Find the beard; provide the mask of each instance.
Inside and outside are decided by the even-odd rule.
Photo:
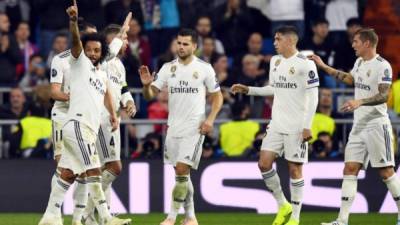
[[[179,53],[178,51],[178,56],[181,60],[185,60],[191,56],[191,54],[179,54]]]

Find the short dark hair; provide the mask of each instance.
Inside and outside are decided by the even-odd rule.
[[[350,27],[356,25],[361,26],[363,25],[362,20],[357,17],[353,17],[349,19],[348,19],[346,23],[346,27]]]
[[[86,21],[81,17],[79,17],[78,20],[78,26],[79,32],[84,32],[86,29],[91,28],[96,29],[97,31],[97,27],[93,24]]]
[[[191,36],[192,42],[193,43],[197,43],[198,41],[198,35],[196,31],[192,29],[186,28],[181,29],[178,33],[177,36]]]
[[[378,43],[379,39],[377,34],[376,33],[374,29],[370,28],[363,28],[356,31],[355,35],[359,35],[360,39],[363,42],[368,41],[373,45],[371,46],[376,47]]]
[[[45,59],[42,57],[43,56],[38,53],[35,53],[33,54],[29,57],[29,62],[30,62],[35,58],[39,57],[42,58],[43,61]]]
[[[316,26],[321,24],[325,24],[329,25],[329,21],[325,18],[319,18],[312,21],[312,26]]]
[[[285,35],[290,34],[296,35],[298,38],[299,34],[298,29],[294,26],[289,25],[285,25],[280,27],[275,30],[275,34],[278,33]]]
[[[103,31],[104,35],[106,36],[112,34],[118,34],[120,31],[122,27],[120,25],[116,24],[109,24]]]
[[[105,39],[104,35],[97,33],[90,33],[82,36],[81,38],[83,49],[86,46],[87,42],[91,41],[100,42],[101,44],[101,56],[99,62],[102,63],[105,59],[109,53],[109,49]]]

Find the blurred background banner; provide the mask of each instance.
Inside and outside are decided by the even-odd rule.
[[[274,213],[278,210],[271,194],[265,190],[255,161],[228,159],[230,160],[208,160],[201,163],[199,170],[192,173],[192,179],[196,190],[200,190],[195,195],[196,206],[197,212],[241,212]],[[173,187],[173,168],[169,165],[164,166],[160,160],[123,161],[124,170],[120,177],[113,185],[111,210],[115,213],[137,213],[144,214],[152,212],[166,212],[169,208],[171,198],[170,194]],[[54,168],[54,163],[47,160],[3,160],[0,164],[0,212],[43,212],[47,204],[47,197],[50,190],[50,181]],[[325,161],[312,161],[304,166],[305,182],[304,211],[336,211],[340,205],[342,170],[344,165],[342,161]],[[361,172],[359,176],[359,182],[357,196],[352,208],[353,212],[361,213],[374,212],[393,213],[397,211],[395,204],[388,193],[383,182],[379,182],[379,176],[375,170],[367,170],[367,173]],[[280,160],[275,166],[279,172],[285,194],[289,195],[289,186],[288,169],[284,162]],[[72,214],[72,189],[70,189],[63,206],[64,213]]]

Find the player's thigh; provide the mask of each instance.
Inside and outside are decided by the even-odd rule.
[[[349,136],[348,141],[345,148],[345,161],[346,163],[350,162],[354,162],[362,164],[364,168],[367,168],[369,160],[369,156],[367,151],[367,147],[362,137],[364,131],[362,130],[358,130],[352,129]]]
[[[176,140],[177,143],[176,148],[176,156],[175,165],[178,163],[182,163],[187,165],[191,167],[193,169],[197,169],[201,158],[202,152],[202,147],[204,140],[204,136],[199,133],[198,133],[191,136],[183,137]]]
[[[71,170],[76,174],[80,174],[88,170],[100,167],[100,162],[98,154],[95,147],[96,136],[95,133],[86,126],[82,124],[77,121],[70,121],[64,126],[63,133],[64,137],[63,138],[64,151],[61,157],[60,161],[59,166],[63,168],[67,168]]]
[[[64,124],[61,122],[57,122],[59,121],[52,120],[52,137],[54,153],[54,158],[56,158],[56,156],[60,156],[62,154],[63,142],[62,144],[63,134],[62,129]]]
[[[284,151],[285,159],[288,161],[296,163],[304,163],[308,162],[308,144],[307,142],[303,142],[302,133],[298,133],[296,134],[288,134],[284,136]]]
[[[263,138],[261,146],[261,151],[266,151],[273,152],[280,156],[282,156],[283,152],[284,140],[284,135],[275,131],[271,129],[268,129],[267,132],[266,136]]]
[[[99,130],[96,142],[96,147],[99,154],[100,160],[103,165],[106,163],[120,160],[121,145],[120,140],[120,130],[119,128],[116,130],[112,132],[112,128],[113,127],[102,124],[99,129]]]
[[[167,134],[164,143],[164,150],[163,155],[164,159],[164,163],[174,165],[172,166],[176,166],[178,154],[179,146],[180,143],[178,138],[175,138]]]
[[[379,125],[366,131],[364,136],[364,140],[366,144],[369,157],[372,167],[383,167],[394,166],[394,159],[393,140],[393,136],[392,129],[390,124],[382,124],[384,125]]]

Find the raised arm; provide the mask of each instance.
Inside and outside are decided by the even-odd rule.
[[[83,49],[80,37],[78,25],[78,9],[77,5],[76,0],[73,0],[73,6],[71,6],[67,9],[67,13],[69,16],[69,21],[70,19],[69,25],[70,31],[72,38],[72,42],[71,53],[74,58],[78,58],[81,53]]]
[[[151,75],[147,66],[141,66],[139,69],[139,73],[141,81],[143,85],[143,90],[142,88],[144,98],[147,100],[151,100],[152,99],[156,96],[159,91],[158,88],[155,87],[151,85],[154,79],[154,73],[152,74]]]
[[[352,75],[349,73],[338,70],[324,63],[320,57],[316,55],[312,55],[308,57],[308,58],[314,61],[319,68],[323,70],[328,74],[332,76],[338,80],[344,83],[349,85],[353,85],[354,84],[354,80]]]

